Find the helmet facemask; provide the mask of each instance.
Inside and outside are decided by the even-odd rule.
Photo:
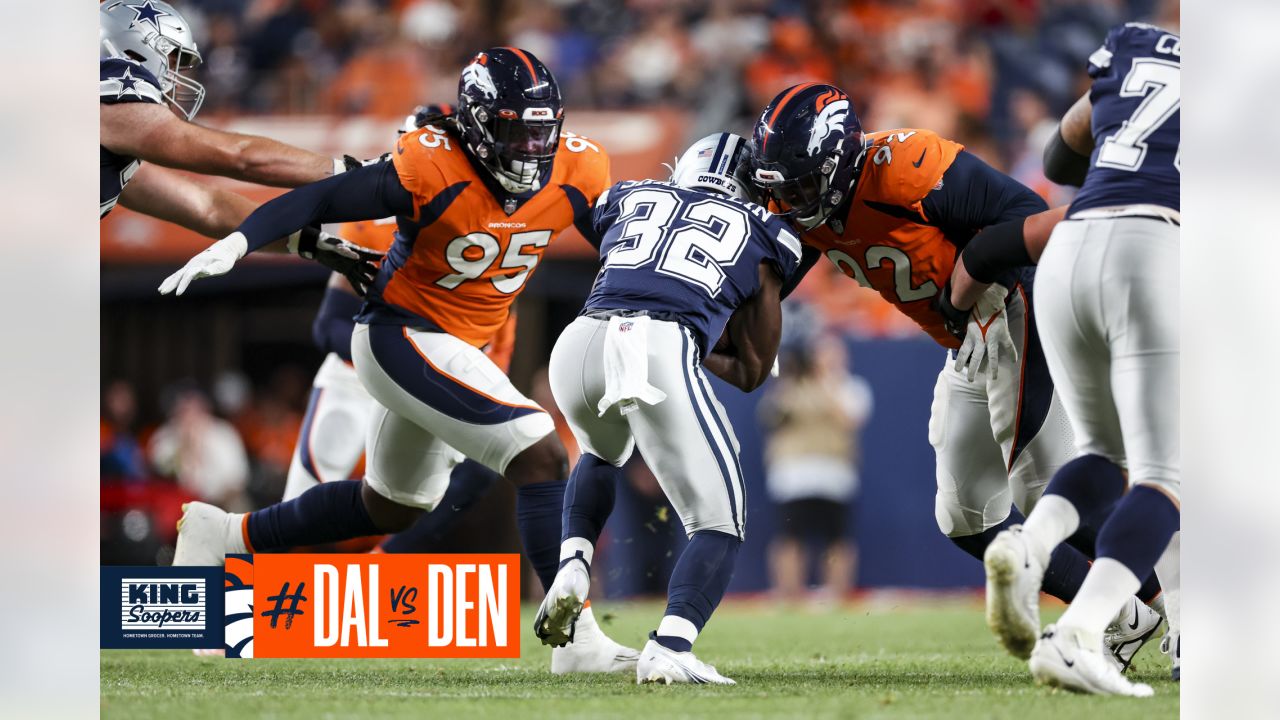
[[[839,168],[842,143],[813,170],[795,178],[786,178],[780,171],[763,168],[756,169],[752,178],[754,183],[776,206],[778,215],[791,219],[806,230],[819,226],[828,218],[844,197],[844,190],[832,190],[834,179]]]
[[[187,120],[192,120],[202,106],[206,91],[203,85],[185,74],[202,63],[201,55],[195,47],[184,47],[173,40],[160,34],[155,34],[148,43],[153,47],[165,58],[166,64],[157,79],[160,81],[162,94]]]
[[[522,115],[513,110],[499,109],[496,113],[480,104],[466,102],[462,112],[464,122],[479,130],[480,141],[472,148],[474,153],[508,192],[519,193],[539,189],[543,172],[552,162],[558,149],[562,120],[551,108],[526,107]]]

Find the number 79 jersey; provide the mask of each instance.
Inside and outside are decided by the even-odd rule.
[[[610,188],[597,204],[592,220],[595,230],[603,238],[600,247],[602,267],[583,310],[632,310],[676,320],[693,331],[704,355],[721,334],[733,310],[759,291],[759,265],[763,262],[773,265],[785,283],[797,271],[801,257],[799,240],[784,222],[756,204],[722,194],[684,188],[661,181],[624,181]]]
[[[1069,213],[1092,208],[1150,204],[1180,210],[1180,36],[1144,23],[1129,23],[1110,30],[1102,47],[1090,56],[1088,71],[1093,80],[1089,98],[1092,106],[1091,127],[1095,143],[1086,180],[1069,209]]]
[[[397,233],[359,320],[371,324],[399,324],[437,328],[479,348],[490,342],[506,321],[511,305],[537,267],[549,243],[578,219],[585,223],[597,198],[609,185],[609,160],[594,142],[565,132],[551,169],[539,190],[518,197],[494,193],[481,173],[488,172],[468,159],[455,136],[430,126],[400,136],[391,158],[402,186],[412,194],[417,213],[397,218]]]

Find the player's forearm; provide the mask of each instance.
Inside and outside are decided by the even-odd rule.
[[[760,375],[760,368],[759,363],[754,363],[749,360],[717,352],[712,352],[705,357],[703,364],[707,370],[724,381],[746,392],[750,392],[759,386],[764,380]]]
[[[335,169],[334,159],[264,137],[245,135],[233,135],[227,152],[228,171],[223,173],[241,180],[267,185],[285,187],[297,187],[331,177]]]
[[[411,214],[413,205],[412,197],[400,185],[388,162],[355,170],[295,189],[265,204],[253,213],[237,228],[246,238],[249,252],[257,250],[278,238],[287,236],[309,225],[324,223],[378,219],[392,215]]]
[[[1067,206],[1060,206],[1025,218],[996,225],[985,229],[972,238],[957,259],[950,283],[950,300],[954,307],[963,310],[971,308],[986,289],[1002,275],[1018,267],[1036,264],[1055,226],[1065,215]]]
[[[174,223],[209,237],[221,238],[229,234],[258,206],[250,199],[230,191],[214,187],[206,179],[190,177],[158,166],[143,166],[121,196],[121,204],[130,209],[165,221]]]

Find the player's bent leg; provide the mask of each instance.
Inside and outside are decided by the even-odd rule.
[[[411,527],[387,538],[378,548],[385,553],[408,553],[423,552],[443,541],[466,515],[467,511],[486,495],[501,478],[498,474],[474,461],[466,460],[453,469],[450,475],[448,488],[435,508],[431,511],[422,515]]]
[[[736,436],[699,363],[696,345],[686,330],[673,323],[653,323],[650,329],[649,382],[667,395],[656,405],[641,404],[626,417],[636,437],[637,446],[649,462],[659,483],[680,516],[690,540],[673,571],[669,587],[668,606],[659,625],[642,652],[637,668],[637,682],[734,683],[694,655],[691,648],[722,598],[731,576],[744,533],[745,493]]]
[[[335,354],[330,353],[315,376],[302,427],[289,468],[283,500],[293,499],[319,482],[349,479],[364,450],[364,435],[372,410],[372,399],[360,383],[355,370]]]

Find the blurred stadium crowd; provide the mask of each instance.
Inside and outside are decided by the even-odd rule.
[[[1070,199],[1041,175],[1041,151],[1062,112],[1086,89],[1085,61],[1112,24],[1140,18],[1174,29],[1178,27],[1178,0],[176,0],[192,24],[205,61],[197,76],[209,91],[199,121],[213,123],[254,116],[369,117],[397,124],[413,106],[456,98],[458,69],[480,48],[506,44],[530,49],[556,73],[570,111],[671,109],[684,117],[683,142],[726,128],[745,135],[757,113],[779,90],[801,81],[833,82],[849,92],[865,128],[927,127],[955,140],[1057,204]],[[315,358],[296,355],[219,372],[168,385],[157,403],[140,378],[123,379],[138,353],[117,348],[104,356],[102,413],[103,563],[164,563],[182,499],[198,497],[237,511],[278,501],[301,423]],[[859,291],[833,267],[812,272],[796,296],[814,303],[825,331],[860,337],[916,337],[919,329],[869,291]],[[634,522],[638,528],[667,513],[651,475],[642,466],[631,472],[629,490],[640,501]],[[144,324],[133,318],[134,335],[113,334],[110,342],[126,346]],[[651,549],[655,566],[672,557],[668,547]],[[144,306],[136,317],[154,318],[154,306]],[[643,587],[661,588],[662,577],[652,577]],[[104,281],[120,269],[104,265]],[[549,406],[550,392],[533,395]]]

